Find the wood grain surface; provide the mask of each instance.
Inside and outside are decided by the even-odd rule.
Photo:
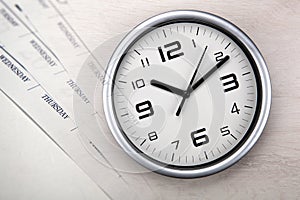
[[[232,22],[243,30],[254,42],[259,48],[267,63],[272,83],[272,102],[271,113],[265,130],[258,142],[246,156],[236,164],[228,169],[212,176],[194,179],[179,179],[166,177],[155,173],[149,173],[142,175],[157,198],[156,199],[188,200],[209,199],[300,199],[300,85],[300,0],[251,0],[210,0],[193,1],[167,0],[123,0],[102,1],[98,0],[73,0],[67,5],[72,15],[66,16],[74,28],[80,35],[90,49],[95,49],[100,43],[127,32],[141,22],[154,15],[167,11],[178,9],[193,9],[214,13]]]

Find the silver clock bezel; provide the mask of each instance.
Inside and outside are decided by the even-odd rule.
[[[108,125],[115,139],[126,153],[143,166],[153,171],[169,176],[183,178],[192,178],[205,176],[219,172],[229,167],[241,159],[254,145],[262,133],[267,121],[269,115],[271,104],[271,84],[269,75],[266,64],[261,54],[255,45],[245,33],[244,33],[236,26],[224,19],[209,13],[191,10],[177,10],[163,13],[148,19],[136,27],[129,33],[125,37],[120,43],[114,52],[108,64],[105,79],[105,84],[103,88],[103,101],[104,111]],[[125,137],[117,121],[115,114],[113,105],[112,90],[114,82],[113,78],[119,66],[119,62],[128,49],[136,40],[140,36],[164,23],[171,21],[196,22],[217,27],[221,31],[233,35],[248,50],[256,65],[261,83],[261,105],[257,120],[252,132],[244,143],[232,154],[228,157],[213,165],[203,168],[171,168],[167,166],[162,166],[140,154],[128,141]]]

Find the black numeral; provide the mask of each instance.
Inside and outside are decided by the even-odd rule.
[[[231,131],[230,131],[228,126],[225,126],[221,128],[220,129],[222,136],[225,136],[230,135],[233,139],[237,140],[237,139],[232,133],[231,135]]]
[[[151,116],[154,114],[154,110],[153,109],[150,101],[148,100],[145,101],[137,104],[136,105],[136,109],[138,113],[147,113],[140,116],[139,115],[139,119],[143,119]]]
[[[223,83],[224,88],[225,86],[224,92],[228,92],[238,88],[239,87],[239,83],[238,83],[236,75],[233,73],[226,75],[221,77],[220,79]]]
[[[154,141],[154,140],[158,139],[158,136],[156,132],[154,131],[149,133],[148,132],[148,136],[150,141]]]
[[[215,57],[215,58],[217,62],[223,59],[224,58],[223,55],[224,57],[223,52],[219,51],[221,52],[214,53]]]
[[[145,83],[143,79],[139,79],[135,81],[132,81],[132,85],[134,90],[137,89],[141,88],[145,86]]]
[[[179,140],[178,140],[171,142],[171,144],[175,144],[176,146],[175,145],[175,150],[177,150],[179,145]]]
[[[223,126],[225,127],[220,128],[220,130],[222,134],[222,136],[225,136],[230,134],[230,130],[229,130],[228,126]]]
[[[182,52],[177,52],[176,54],[176,51],[179,51],[181,49],[181,45],[179,41],[176,41],[172,42],[168,44],[164,45],[164,48],[168,49],[169,47],[169,50],[167,50],[167,56],[168,60],[170,60],[184,55],[184,53]],[[166,62],[166,59],[162,49],[162,47],[158,47],[158,49],[162,62]]]
[[[146,56],[145,60],[143,59],[141,59],[142,66],[145,68],[146,66],[150,66],[150,63],[148,58]]]
[[[191,135],[192,140],[195,147],[199,147],[200,146],[208,143],[209,141],[209,139],[207,135],[202,133],[203,132],[207,130],[204,128],[201,129],[197,130],[192,132]]]
[[[239,114],[240,110],[237,105],[235,101],[232,107],[231,112],[231,113],[235,113]]]
[[[162,62],[165,62],[166,60],[163,52],[161,47],[158,47],[158,50],[161,57]]]

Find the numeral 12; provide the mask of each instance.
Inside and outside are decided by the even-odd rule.
[[[172,49],[167,50],[167,56],[168,60],[170,60],[184,55],[184,53],[182,52],[177,52],[176,54],[176,51],[179,51],[181,49],[181,45],[179,41],[176,41],[169,43],[163,46],[167,49],[170,48]],[[162,62],[166,62],[166,59],[164,53],[162,49],[162,47],[158,47],[158,49]]]

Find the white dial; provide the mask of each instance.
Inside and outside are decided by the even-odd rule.
[[[116,63],[116,67],[111,76],[112,82],[111,89],[112,112],[119,129],[129,146],[147,160],[163,167],[177,169],[202,168],[220,162],[238,150],[251,133],[256,122],[261,103],[261,85],[256,64],[241,44],[232,36],[219,29],[204,23],[185,21],[174,21],[145,31],[129,45],[124,53]]]

